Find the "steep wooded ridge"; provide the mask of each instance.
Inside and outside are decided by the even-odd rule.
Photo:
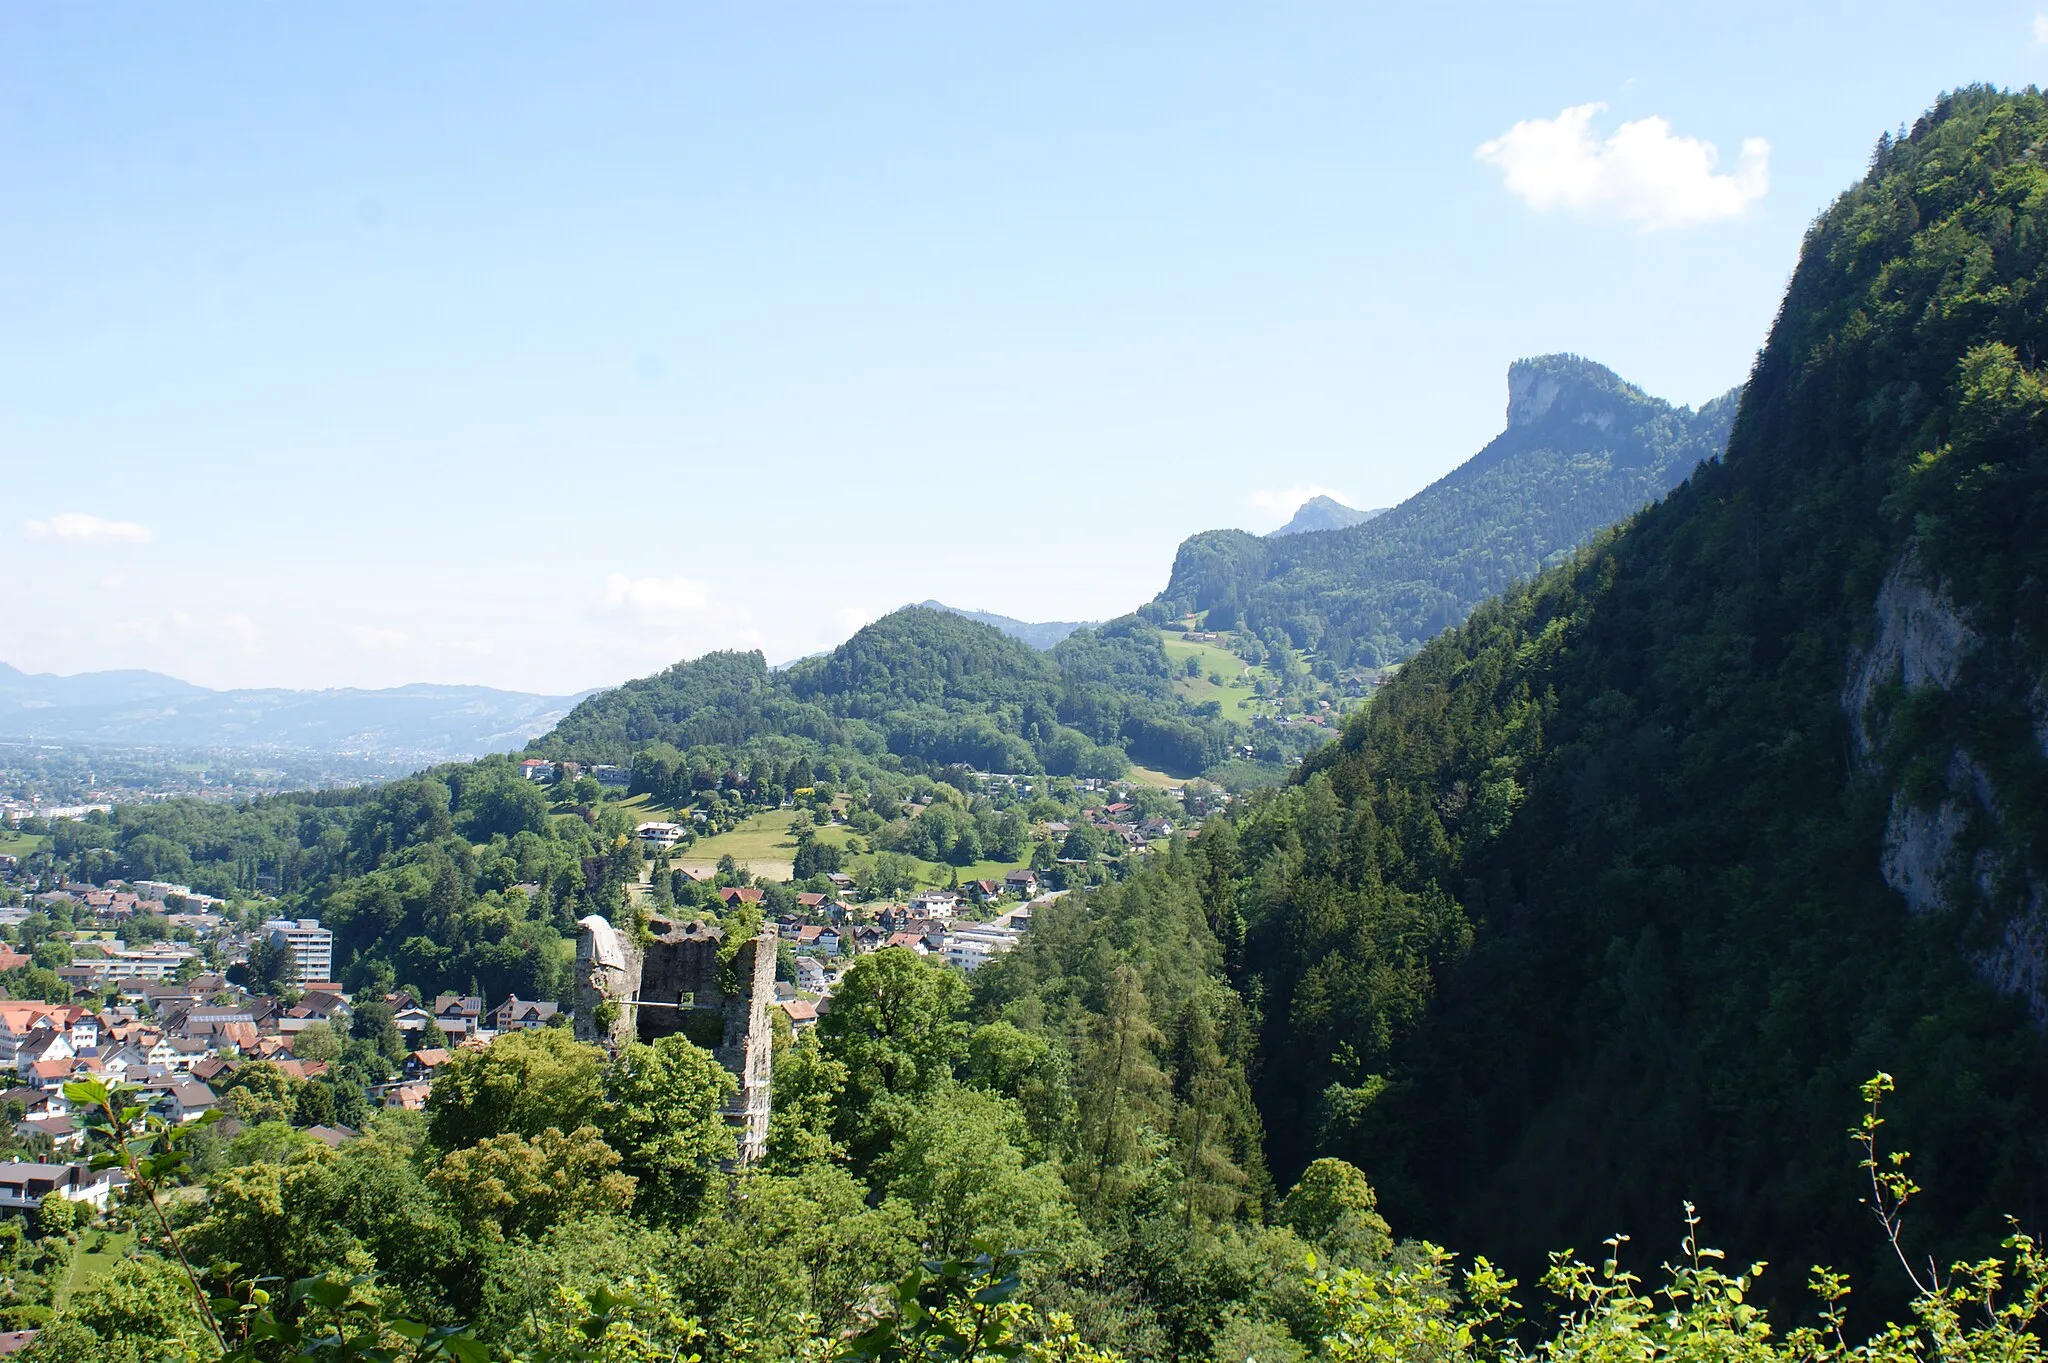
[[[1224,757],[1234,730],[1226,720],[1193,712],[1174,698],[1168,660],[1156,630],[1132,618],[1073,632],[1046,654],[992,626],[947,610],[905,607],[867,626],[831,652],[773,672],[759,653],[712,653],[587,699],[533,748],[546,755],[625,763],[644,746],[762,748],[778,760],[835,753],[885,765],[937,769],[960,762],[983,769],[1115,777],[1131,760],[1198,772]]]
[[[1507,428],[1474,457],[1400,505],[1350,527],[1262,538],[1237,530],[1204,532],[1182,543],[1167,587],[1149,609],[1169,617],[1206,609],[1211,627],[1282,631],[1295,647],[1319,652],[1339,667],[1393,663],[1464,618],[1479,602],[1537,571],[1662,495],[1700,463],[1721,453],[1735,401],[1731,393],[1694,412],[1651,397],[1595,363],[1569,354],[1519,361],[1510,368]]]
[[[1900,1079],[1892,1129],[1930,1191],[1907,1228],[1910,1251],[1985,1253],[2012,1212],[2033,1228],[2048,1209],[2048,1048],[2041,1037],[2048,849],[2048,389],[2034,363],[2048,347],[2048,101],[1976,88],[1947,97],[1817,221],[1735,417],[1725,457],[1568,563],[1482,607],[1458,630],[1426,647],[1288,791],[1241,816],[1243,976],[1265,1015],[1259,1094],[1282,1178],[1318,1152],[1350,1157],[1380,1186],[1394,1224],[1525,1267],[1542,1250],[1667,1226],[1683,1197],[1699,1200],[1714,1242],[1774,1263],[1777,1293],[1796,1296],[1806,1264],[1880,1269],[1849,1143],[1858,1079],[1883,1068]]]

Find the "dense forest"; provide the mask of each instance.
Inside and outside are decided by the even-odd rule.
[[[1338,667],[1396,664],[1443,630],[1460,623],[1478,603],[1565,556],[1595,534],[1662,496],[1702,462],[1720,455],[1735,405],[1732,392],[1694,412],[1650,397],[1601,366],[1569,354],[1519,361],[1510,369],[1507,429],[1470,460],[1390,510],[1348,528],[1261,538],[1239,531],[1209,531],[1182,543],[1166,590],[1146,609],[1163,619],[1206,610],[1210,629],[1278,630],[1295,648],[1317,652]]]
[[[1565,566],[1482,607],[1460,630],[1423,650],[1285,795],[1245,812],[1235,831],[1248,866],[1242,979],[1264,1010],[1259,1095],[1281,1174],[1319,1153],[1342,1154],[1370,1172],[1396,1222],[1527,1265],[1545,1250],[1659,1223],[1690,1195],[1721,1240],[1778,1264],[1869,1268],[1875,1252],[1840,1135],[1854,1121],[1856,1079],[1880,1068],[1900,1077],[1895,1123],[1935,1198],[1911,1231],[1916,1253],[1978,1252],[1998,1237],[2007,1212],[2034,1226],[2048,1207],[2048,1050],[2036,1025],[2048,772],[2042,659],[2048,640],[2048,399],[2030,359],[2048,345],[2045,101],[1970,89],[1876,152],[1869,177],[1818,220],[1742,401],[1725,457]],[[1917,865],[1943,865],[1922,834],[1947,820],[1968,830],[1937,891],[1906,907]],[[1887,645],[1903,573],[1931,582],[1906,646]],[[1984,645],[1946,669],[1933,641],[1943,633]],[[2000,944],[2028,942],[2031,976]],[[1873,656],[1890,670],[1858,690]]]
[[[750,756],[752,747],[822,759],[828,753],[860,767],[936,771],[954,763],[997,771],[1115,778],[1133,761],[1194,774],[1226,758],[1235,730],[1230,722],[1175,700],[1168,660],[1155,630],[1133,618],[1071,633],[1046,654],[981,622],[947,611],[908,606],[867,626],[829,653],[773,672],[758,653],[712,653],[585,700],[533,749],[543,755],[625,764],[645,745],[659,741],[681,751],[713,747]]]

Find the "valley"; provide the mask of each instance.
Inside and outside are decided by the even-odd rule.
[[[61,818],[19,798],[0,837],[0,1056],[13,1055],[12,1166],[57,1167],[20,1235],[0,1236],[0,1326],[41,1329],[32,1359],[340,1357],[325,1344],[233,1354],[208,1292],[282,1339],[329,1311],[362,1343],[443,1339],[459,1359],[1206,1360],[1741,1358],[1764,1362],[2037,1357],[2045,1274],[2028,1232],[2048,1208],[2048,415],[2048,98],[1973,86],[1944,96],[1814,223],[1747,384],[1696,409],[1666,403],[1580,355],[1538,355],[1508,369],[1505,429],[1436,484],[1369,517],[1329,500],[1271,537],[1218,529],[1186,538],[1157,597],[1105,622],[1037,624],[924,601],[787,666],[722,648],[580,697],[431,697],[418,729],[455,734],[443,702],[477,706],[490,741],[378,782],[134,801]],[[159,733],[132,676],[89,732]],[[313,725],[305,697],[251,724]],[[168,1152],[141,1164],[107,1127]],[[1815,1329],[1808,1266],[1828,1293]],[[303,1284],[259,1303],[253,1282]]]

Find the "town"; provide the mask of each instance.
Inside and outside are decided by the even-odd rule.
[[[436,1076],[458,1052],[486,1048],[507,1032],[573,1025],[568,1000],[348,988],[337,976],[334,934],[316,919],[287,917],[267,892],[229,899],[165,880],[54,881],[36,860],[0,853],[0,974],[41,997],[0,999],[0,1062],[15,1082],[0,1095],[10,1158],[0,1165],[0,1209],[32,1210],[52,1195],[106,1209],[124,1176],[86,1163],[84,1130],[63,1087],[79,1077],[132,1087],[146,1110],[176,1126],[208,1121],[212,1139],[228,1139],[258,1121],[285,1120],[331,1146],[354,1139],[374,1108],[424,1109]],[[699,835],[707,816],[641,820],[632,831],[644,863],[627,912],[644,916],[683,891],[723,920],[763,921],[776,935],[774,1026],[787,1039],[816,1026],[845,970],[861,955],[896,947],[963,974],[1016,947],[1040,912],[1105,865],[1149,856],[1184,831],[1164,802],[1202,812],[1226,806],[1230,796],[1217,790],[1136,791],[1099,779],[1060,783],[1075,812],[1033,826],[1034,864],[900,895],[866,898],[854,875],[834,869],[808,877],[815,890],[750,874],[743,866],[671,867],[670,858]],[[624,769],[527,759],[518,768],[524,782],[592,782],[619,797],[630,779]],[[960,786],[1021,801],[1043,777],[962,769],[950,773]],[[814,792],[803,788],[778,804],[799,843],[815,831],[798,806]],[[18,826],[36,828],[94,811],[17,811]],[[848,825],[848,799],[825,804],[824,827]],[[913,815],[930,807],[931,795],[907,802]]]

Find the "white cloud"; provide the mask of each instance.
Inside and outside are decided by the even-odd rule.
[[[33,539],[59,539],[85,543],[148,543],[153,537],[148,527],[134,522],[108,520],[85,513],[68,512],[56,515],[47,520],[31,520],[26,523],[27,535]]]
[[[876,613],[866,606],[845,606],[832,611],[832,620],[842,637],[849,637],[877,618]]]
[[[630,578],[622,573],[611,573],[606,580],[603,595],[604,604],[615,611],[626,611],[648,620],[674,623],[693,622],[721,612],[708,586],[700,581],[679,576]]]
[[[349,628],[347,633],[352,642],[360,649],[366,652],[389,652],[404,647],[409,641],[409,636],[402,631],[390,628],[357,625]]]
[[[1505,187],[1539,213],[1563,209],[1583,216],[1621,219],[1649,230],[1696,225],[1738,217],[1769,190],[1769,145],[1763,138],[1744,139],[1734,174],[1717,173],[1718,149],[1699,138],[1674,136],[1667,120],[1656,116],[1625,122],[1602,142],[1592,126],[1605,104],[1590,103],[1564,109],[1555,119],[1526,119],[1477,149],[1478,159],[1503,171]]]
[[[2037,14],[2032,22],[2032,31],[2034,40],[2037,45],[2048,45],[2048,14]]]
[[[766,647],[767,640],[749,612],[720,599],[705,582],[683,576],[634,578],[615,572],[606,577],[600,600],[608,619],[606,648],[645,660],[635,666],[634,675],[713,649],[749,649]],[[622,636],[616,632],[622,625],[628,632]]]
[[[1346,505],[1352,505],[1345,493],[1317,484],[1276,489],[1261,489],[1250,492],[1247,496],[1248,503],[1255,508],[1281,520],[1291,518],[1301,505],[1315,496],[1327,496]]]

